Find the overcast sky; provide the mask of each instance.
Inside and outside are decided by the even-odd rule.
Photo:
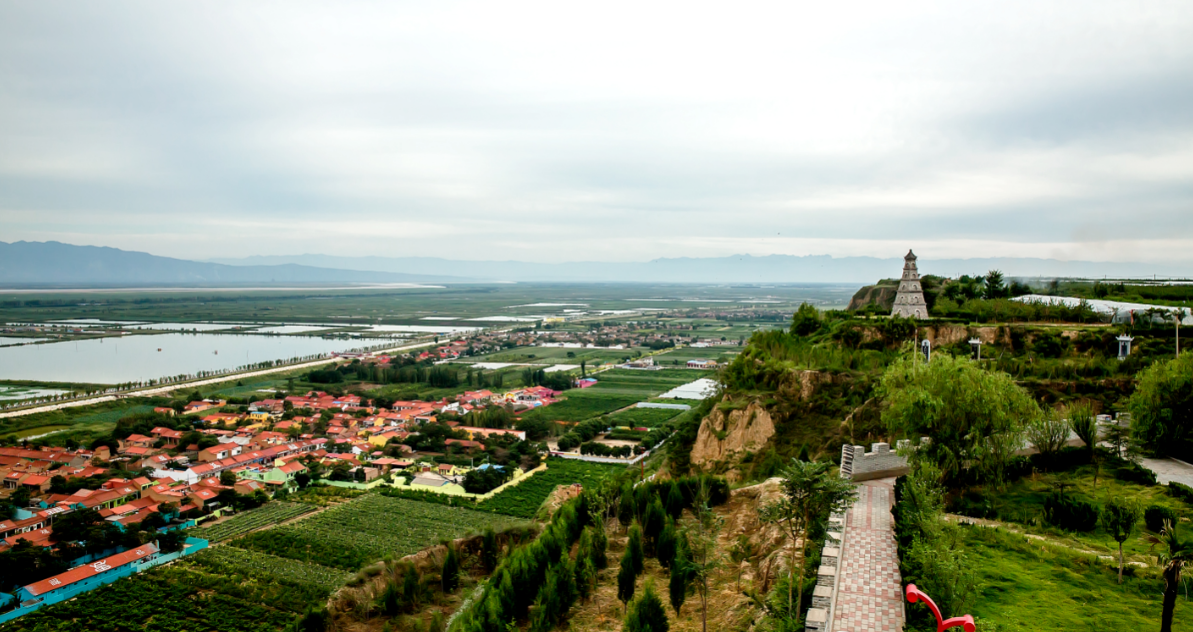
[[[464,259],[643,261],[660,256],[803,254],[901,256],[911,246],[923,257],[1017,256],[1193,263],[1193,1],[983,2],[518,2],[35,2],[0,0],[0,241],[43,240],[111,246],[185,258],[231,257],[254,254],[435,255]]]

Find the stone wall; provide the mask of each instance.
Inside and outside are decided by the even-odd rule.
[[[886,443],[873,443],[870,452],[866,452],[864,446],[856,445],[848,445],[842,446],[841,470],[842,476],[846,476],[857,482],[875,479],[901,476],[907,474],[909,470],[906,458],[901,456]]]

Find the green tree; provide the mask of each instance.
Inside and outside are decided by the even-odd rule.
[[[792,587],[797,581],[802,600],[808,543],[813,527],[825,523],[831,513],[844,510],[854,499],[856,493],[852,482],[837,475],[833,470],[833,464],[824,462],[809,462],[794,460],[781,474],[782,498],[761,508],[759,512],[762,521],[780,526],[786,532],[792,547],[791,557],[789,563],[788,610],[795,612],[795,621],[800,617],[800,603],[793,598]],[[798,576],[796,573],[798,553]]]
[[[450,593],[454,591],[458,585],[459,581],[459,564],[456,552],[454,547],[449,545],[447,548],[447,553],[442,567],[441,586],[444,593]]]
[[[1159,563],[1163,566],[1162,575],[1164,582],[1161,628],[1161,632],[1171,632],[1174,612],[1184,565],[1193,562],[1193,540],[1179,533],[1174,523],[1168,521],[1159,534],[1147,534],[1146,538],[1154,547],[1161,547],[1158,555]]]
[[[985,277],[984,298],[989,299],[993,299],[1004,298],[1010,294],[1005,284],[1002,272],[998,270],[990,270]]]
[[[627,528],[633,520],[634,512],[634,500],[632,488],[628,483],[623,487],[619,496],[618,511],[618,520],[623,528]]]
[[[644,569],[645,556],[643,543],[642,530],[636,522],[630,526],[626,551],[629,556],[633,573],[636,576],[642,573]]]
[[[486,573],[490,574],[496,569],[498,558],[498,547],[495,534],[491,528],[487,528],[484,533],[482,543],[481,561]]]
[[[1131,430],[1132,436],[1143,446],[1160,454],[1187,455],[1193,433],[1193,353],[1185,352],[1177,358],[1155,363],[1140,373],[1136,389],[1129,401],[1129,408],[1132,415]]]
[[[906,355],[887,368],[876,391],[888,404],[881,417],[893,435],[909,437],[931,437],[931,441],[921,445],[911,455],[912,460],[927,460],[937,464],[947,483],[957,483],[964,470],[972,470],[982,481],[1001,481],[1008,462],[1021,444],[1024,427],[1042,414],[1032,397],[1005,373],[988,371],[967,359],[937,353],[929,364],[915,362],[912,355]]]
[[[650,550],[657,556],[657,549],[658,539],[663,530],[666,525],[667,515],[660,500],[656,497],[650,504],[645,515],[642,527],[645,538]]]
[[[628,606],[628,604],[633,598],[635,590],[635,582],[637,575],[634,570],[634,562],[631,550],[627,548],[622,557],[619,572],[617,578],[618,582],[617,595],[618,599]]]
[[[657,540],[656,549],[656,557],[663,568],[670,568],[675,556],[676,550],[676,530],[674,520],[667,516],[666,523]]]
[[[790,331],[793,335],[804,337],[808,336],[818,331],[821,327],[820,312],[812,305],[806,302],[801,304],[797,310],[793,315]]]
[[[634,602],[632,606],[628,608],[624,623],[623,632],[669,632],[669,623],[662,602],[656,594],[652,583],[648,581],[645,586],[642,596]]]
[[[665,508],[667,513],[672,519],[677,520],[681,517],[684,506],[684,499],[683,494],[677,482],[672,480],[668,488]]]
[[[1062,417],[1060,411],[1050,411],[1049,413],[1041,415],[1027,423],[1024,428],[1026,439],[1046,460],[1051,460],[1064,446],[1068,439],[1069,433],[1069,426]]]
[[[231,487],[236,483],[237,477],[231,470],[225,470],[219,473],[219,481],[222,486]]]
[[[692,578],[690,568],[690,556],[686,536],[679,536],[676,541],[676,552],[670,569],[669,584],[669,594],[670,602],[678,616],[691,588]]]
[[[1086,447],[1087,454],[1092,457],[1098,441],[1097,417],[1089,403],[1083,402],[1066,407],[1065,412],[1069,428],[1082,440]]]
[[[1124,562],[1123,555],[1123,543],[1130,538],[1143,513],[1139,501],[1115,497],[1106,503],[1101,515],[1101,521],[1104,528],[1118,544],[1119,554],[1118,583],[1122,583]]]

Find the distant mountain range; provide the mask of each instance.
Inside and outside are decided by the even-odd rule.
[[[900,254],[893,258],[772,255],[766,256],[741,255],[701,258],[664,258],[634,263],[580,262],[549,264],[512,261],[467,261],[425,257],[349,257],[325,255],[254,256],[237,259],[215,259],[211,261],[232,265],[262,265],[295,264],[342,269],[449,275],[460,277],[525,282],[591,282],[800,283],[848,283],[869,284],[883,278],[899,278],[904,261]],[[921,255],[918,264],[921,273],[955,277],[962,274],[981,274],[997,268],[1007,276],[1033,277],[1140,278],[1154,276],[1193,276],[1193,266],[1134,263],[1109,263],[1030,258],[932,259]]]
[[[410,283],[455,281],[447,277],[376,271],[333,269],[296,264],[248,265],[230,265],[177,259],[104,247],[70,245],[57,242],[20,242],[11,243],[0,242],[0,284],[7,286],[46,285],[102,286],[159,285],[168,284],[191,285],[298,283]]]
[[[0,283],[6,286],[43,285],[125,286],[141,284],[211,285],[257,283],[448,283],[488,281],[523,282],[778,283],[855,283],[862,285],[899,276],[903,263],[901,256],[892,258],[772,255],[695,258],[661,258],[646,262],[613,263],[605,262],[536,263],[515,261],[468,261],[426,257],[349,257],[326,255],[260,256],[204,261],[191,261],[103,247],[69,245],[56,242],[0,242]],[[920,273],[941,275],[980,274],[999,268],[1006,276],[1041,277],[1131,278],[1193,276],[1193,266],[1178,265],[1068,261],[1029,258],[933,259],[921,252]]]

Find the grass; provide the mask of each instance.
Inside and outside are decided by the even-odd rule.
[[[988,503],[993,516],[1002,521],[1013,523],[1026,533],[1044,536],[1055,542],[1104,555],[1117,555],[1117,544],[1101,526],[1090,532],[1073,532],[1063,530],[1049,524],[1043,519],[1045,498],[1056,492],[1055,483],[1061,480],[1068,484],[1065,495],[1104,505],[1109,498],[1119,497],[1136,499],[1145,506],[1156,504],[1175,510],[1179,515],[1190,516],[1189,507],[1183,502],[1168,495],[1163,485],[1149,486],[1117,480],[1113,477],[1114,468],[1104,467],[1094,487],[1094,468],[1090,465],[1082,465],[1070,471],[1024,477],[1007,485],[1005,489],[976,488],[963,499],[961,504],[972,506]],[[1137,537],[1124,542],[1124,554],[1128,559],[1143,562],[1154,561],[1154,554],[1149,555],[1147,544]]]
[[[550,458],[547,462],[548,469],[478,504],[478,510],[515,516],[525,518],[534,518],[545,499],[559,486],[579,483],[586,486],[594,485],[605,478],[625,470],[624,466],[600,464],[568,459]]]
[[[995,623],[998,627],[982,628],[1008,632],[1044,630],[1098,631],[1147,630],[1159,628],[1162,581],[1152,572],[1140,572],[1117,585],[1116,567],[1090,556],[1051,546],[1003,530],[977,527],[952,527],[964,534],[957,539],[957,545],[968,557],[968,566],[977,576],[980,591],[971,612],[978,618]],[[1183,598],[1177,605],[1175,630],[1193,630],[1193,608]]]

